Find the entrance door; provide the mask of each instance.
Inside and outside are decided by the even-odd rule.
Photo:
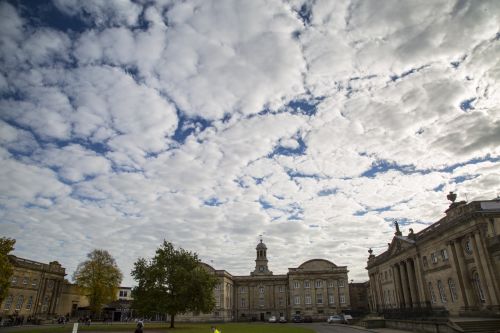
[[[265,321],[265,314],[264,313],[260,313],[260,319],[261,321]]]

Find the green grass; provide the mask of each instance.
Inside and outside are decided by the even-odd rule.
[[[287,324],[274,324],[252,323],[229,323],[225,324],[215,324],[223,333],[312,333],[315,331],[312,330]],[[193,333],[211,333],[211,324],[176,324],[176,329],[170,329],[168,324],[160,324],[146,323],[144,333],[152,331],[158,332]],[[79,326],[78,332],[134,332],[135,324],[118,324],[110,325],[94,324],[90,326]],[[71,333],[73,325],[68,323],[65,327],[59,327],[53,326],[49,327],[39,326],[41,327],[20,328],[8,332],[16,333]]]

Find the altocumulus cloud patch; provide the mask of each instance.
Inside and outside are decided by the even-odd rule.
[[[383,246],[392,233],[391,222],[396,219],[417,232],[440,217],[446,206],[445,193],[457,189],[462,200],[491,199],[500,193],[500,170],[499,23],[499,1],[435,1],[431,3],[387,1],[382,4],[365,1],[200,1],[166,2],[50,0],[28,4],[8,0],[0,3],[0,227],[5,235],[18,239],[16,254],[40,261],[58,260],[71,272],[88,251],[96,247],[109,249],[126,275],[125,284],[133,283],[128,274],[135,258],[150,255],[164,238],[200,254],[201,258],[219,268],[230,268],[233,274],[246,274],[251,269],[257,236],[262,233],[272,254],[271,269],[279,273],[317,256],[349,267],[351,279],[365,281],[366,248]]]

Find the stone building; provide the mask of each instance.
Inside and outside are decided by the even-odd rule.
[[[354,315],[361,315],[369,312],[370,309],[368,299],[369,282],[357,283],[353,283],[353,282],[349,284],[349,289],[352,313]]]
[[[13,266],[13,273],[8,294],[0,306],[0,312],[2,317],[13,316],[26,317],[48,317],[57,313],[59,308],[59,304],[64,287],[64,282],[65,270],[56,260],[47,264],[37,262],[10,255],[9,258]]]
[[[269,270],[266,245],[261,240],[256,249],[255,269],[247,276],[234,276],[224,270],[217,270],[210,266],[205,264],[206,268],[218,277],[219,281],[214,291],[216,306],[214,312],[207,314],[195,314],[191,313],[179,316],[177,320],[208,321],[241,321],[266,320],[271,316],[284,317],[288,320],[295,314],[310,316],[316,320],[324,320],[329,315],[343,312],[350,309],[350,302],[347,271],[347,266],[338,266],[328,260],[320,259],[313,259],[305,262],[297,268],[289,268],[288,274],[275,275]]]
[[[408,235],[404,236],[396,222],[396,231],[386,251],[376,256],[370,251],[367,267],[370,287],[369,296],[372,311],[383,312],[387,309],[403,308],[408,309],[415,309],[430,305],[432,309],[444,308],[451,315],[476,314],[500,314],[499,300],[500,266],[500,199],[469,202],[455,202],[456,195],[451,193],[447,196],[452,202],[444,217],[420,232],[415,233],[410,229]]]

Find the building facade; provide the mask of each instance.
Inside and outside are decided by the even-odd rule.
[[[305,262],[296,268],[289,268],[288,274],[275,275],[269,270],[266,245],[261,240],[256,249],[255,269],[247,276],[234,276],[224,270],[217,270],[210,266],[205,264],[206,269],[210,271],[218,277],[219,281],[214,291],[216,306],[214,312],[207,314],[199,314],[189,313],[178,317],[179,320],[208,321],[255,321],[268,320],[270,316],[290,318],[294,315],[310,316],[315,320],[324,320],[328,315],[335,314],[350,310],[350,300],[348,283],[347,266],[338,266],[328,260],[320,259],[313,259]]]
[[[450,193],[447,197],[453,202],[446,211],[446,216],[418,233],[414,233],[411,229],[408,235],[404,236],[396,222],[396,232],[386,251],[376,256],[370,251],[367,267],[369,278],[369,299],[371,310],[379,313],[389,309],[416,309],[424,306],[436,309],[444,309],[451,315],[460,315],[477,313],[500,314],[500,199],[484,201],[463,202],[455,202],[456,194]]]
[[[17,316],[26,318],[31,317],[47,317],[56,314],[59,310],[61,298],[64,288],[64,282],[65,270],[56,260],[47,264],[37,262],[10,255],[9,258],[13,266],[13,273],[9,290],[7,297],[3,301],[0,307],[2,317],[13,316]]]

